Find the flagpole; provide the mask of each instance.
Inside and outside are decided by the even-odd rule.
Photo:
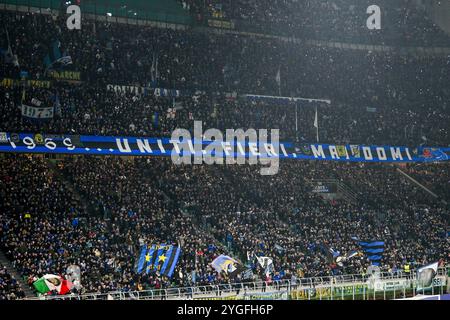
[[[276,81],[278,85],[279,96],[281,97],[281,67],[280,65],[276,76]]]
[[[318,116],[317,105],[316,108],[316,133],[317,143],[319,143],[319,129]]]
[[[10,46],[10,42],[9,33],[7,28],[5,25],[6,37],[7,35],[8,49]]]
[[[296,132],[298,132],[298,117],[297,110],[298,106],[296,102],[295,106],[295,110],[296,124]]]

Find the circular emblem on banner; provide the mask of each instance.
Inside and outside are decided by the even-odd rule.
[[[42,144],[44,143],[44,139],[42,135],[40,134],[36,134],[34,138],[34,139],[37,145],[38,144]]]
[[[10,138],[12,142],[17,143],[20,141],[19,135],[16,133],[11,133]]]

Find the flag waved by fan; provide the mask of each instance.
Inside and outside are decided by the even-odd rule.
[[[171,278],[173,274],[178,261],[181,255],[181,248],[177,246],[163,244],[159,245],[154,244],[149,247],[146,245],[142,246],[140,255],[138,259],[137,268],[137,272],[140,273],[144,271],[148,274],[154,272],[158,274],[166,277]]]
[[[367,256],[372,265],[379,266],[382,258],[382,255],[384,251],[385,242],[383,241],[370,241],[368,242],[359,242],[360,245]]]
[[[212,261],[211,266],[219,273],[224,272],[228,274],[229,273],[233,273],[237,268],[238,261],[228,256],[225,255],[221,255]]]
[[[429,265],[422,267],[417,270],[417,290],[422,290],[431,288],[432,286],[433,281],[436,275],[438,270],[439,264],[440,263],[436,262]]]
[[[57,294],[62,295],[69,293],[73,286],[73,283],[67,280],[60,276],[51,274],[47,274],[34,282],[33,285],[37,292],[41,294],[48,294],[53,292],[57,292]]]

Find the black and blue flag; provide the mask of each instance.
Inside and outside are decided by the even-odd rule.
[[[138,262],[137,269],[137,273],[141,273],[144,267],[145,261],[146,263],[145,259],[147,252],[147,245],[143,245],[141,249],[141,251]]]
[[[382,258],[382,255],[384,251],[385,242],[383,241],[371,241],[369,242],[359,242],[364,252],[367,256],[372,265],[379,266],[380,266],[380,262]]]

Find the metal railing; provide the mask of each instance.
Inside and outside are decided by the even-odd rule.
[[[380,290],[371,287],[373,275],[346,275],[330,277],[301,278],[294,282],[290,280],[273,281],[269,283],[263,281],[186,287],[124,292],[120,291],[104,293],[95,293],[79,295],[53,296],[45,296],[32,298],[32,300],[152,300],[170,300],[191,299],[195,300],[236,299],[245,299],[252,295],[265,295],[269,297],[277,297],[285,293],[285,298],[311,300],[315,299],[320,300],[326,299],[331,300],[367,300],[405,298],[422,293],[416,290],[416,272],[406,273],[401,271],[393,273],[380,273],[375,280],[385,283],[397,283],[393,290],[384,287]],[[445,285],[443,279],[447,279],[448,268],[439,268],[436,277],[442,282],[431,286],[431,294],[443,294]]]

